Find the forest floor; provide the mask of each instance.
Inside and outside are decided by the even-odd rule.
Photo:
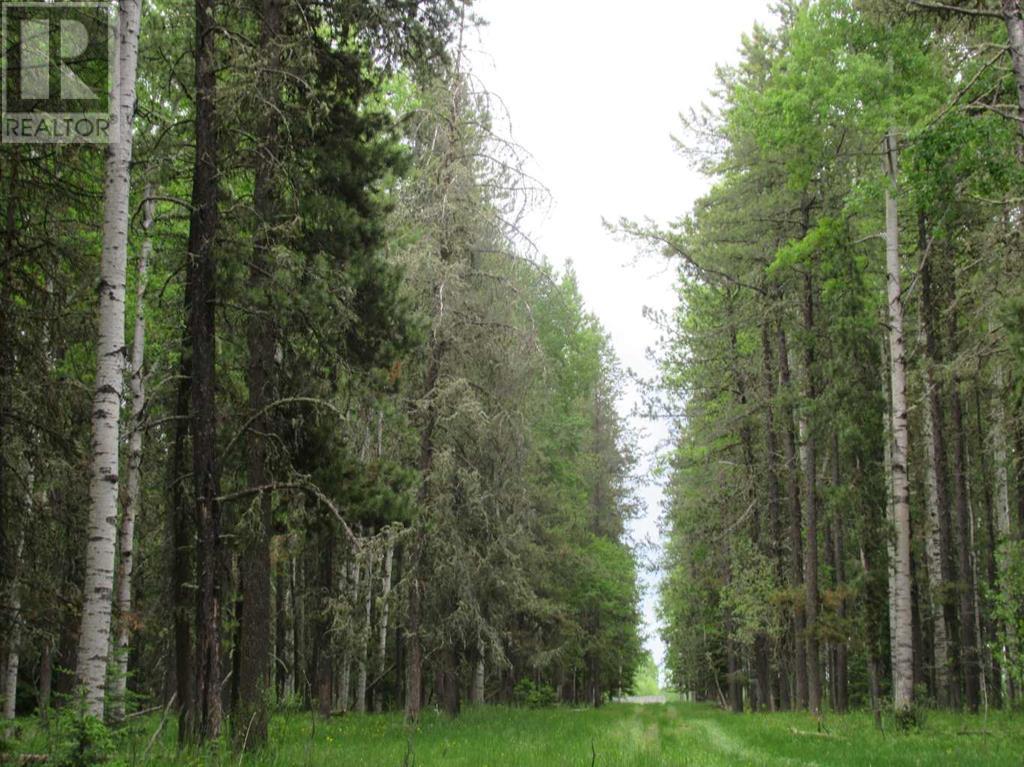
[[[473,708],[454,721],[430,712],[414,730],[406,729],[400,715],[351,715],[324,722],[306,714],[278,715],[271,724],[271,745],[261,754],[240,759],[226,750],[178,754],[171,722],[146,751],[160,720],[157,716],[135,720],[117,734],[120,759],[113,764],[130,766],[251,767],[493,767],[602,766],[611,767],[781,765],[918,765],[995,766],[1024,764],[1024,716],[993,713],[986,717],[929,712],[921,728],[905,735],[876,729],[869,712],[826,717],[822,732],[808,714],[730,714],[704,704],[671,703],[662,705],[610,704],[598,710]],[[42,732],[27,732],[22,750],[39,752],[47,749]]]

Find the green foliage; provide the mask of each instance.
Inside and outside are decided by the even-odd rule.
[[[783,634],[784,616],[780,614],[775,603],[776,588],[774,574],[775,563],[744,539],[739,539],[733,546],[730,568],[731,576],[721,592],[721,606],[731,617],[733,621],[731,635],[744,647],[751,648],[757,636],[779,637]]]
[[[886,478],[884,425],[890,416],[884,317],[887,303],[882,236],[885,193],[898,204],[911,410],[909,463],[915,558],[923,563],[926,546],[924,408],[927,382],[935,382],[939,409],[945,410],[951,381],[974,397],[960,427],[973,455],[960,470],[938,457],[950,501],[958,470],[971,477],[965,500],[992,516],[992,419],[1005,431],[1021,424],[1021,283],[1017,218],[1021,175],[1013,123],[983,106],[992,93],[1016,94],[1009,71],[975,52],[1007,42],[999,22],[937,28],[931,15],[853,0],[780,3],[776,29],[755,28],[744,40],[738,65],[718,69],[720,105],[684,119],[688,137],[680,146],[707,173],[712,189],[683,217],[668,227],[625,223],[624,231],[677,260],[679,303],[661,351],[661,388],[651,405],[673,415],[674,428],[666,511],[668,534],[660,607],[673,684],[716,700],[727,678],[751,678],[762,661],[788,677],[797,659],[795,649],[810,637],[847,652],[850,670],[888,656]],[[923,565],[916,568],[916,589],[956,612],[961,580],[929,585]],[[972,554],[1008,583],[1014,568],[1006,558],[994,562],[992,521]],[[797,633],[808,601],[808,550],[816,555],[816,623]],[[900,153],[895,185],[882,170],[881,139],[892,133]],[[981,630],[990,634],[1018,614],[982,608]],[[851,671],[851,696],[868,699],[868,679]],[[816,500],[816,537],[809,536],[807,507]],[[807,477],[813,436],[815,474]],[[995,489],[1009,496],[1022,492],[1013,486]],[[988,669],[990,689],[999,679]]]
[[[644,652],[642,661],[638,666],[632,684],[632,694],[639,696],[656,696],[662,693],[659,677],[659,671],[651,652]]]
[[[993,652],[1003,647],[1009,648],[1009,652],[1003,655],[1004,668],[1016,681],[1018,685],[1024,684],[1024,654],[1020,653],[1021,639],[1024,635],[1024,612],[1021,607],[1024,603],[1024,541],[1003,542],[998,548],[997,555],[1000,575],[996,591],[992,596],[995,606],[995,613],[1001,625],[1001,633],[998,647],[992,647]]]
[[[55,738],[53,762],[57,767],[95,767],[102,765],[116,767],[127,764],[118,757],[119,749],[114,736],[102,721],[86,714],[83,707],[78,705],[68,705],[60,710],[53,723]]]
[[[556,703],[556,690],[549,685],[542,683],[536,684],[528,678],[522,678],[515,686],[513,690],[513,699],[518,705],[530,708],[542,708],[552,706]]]

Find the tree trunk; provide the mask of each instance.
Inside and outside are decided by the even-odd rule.
[[[273,432],[272,418],[268,410],[273,400],[274,380],[275,334],[271,255],[275,240],[275,221],[279,214],[277,196],[274,192],[274,175],[276,171],[278,110],[277,84],[280,57],[278,53],[283,11],[283,0],[263,0],[259,48],[269,57],[258,76],[258,86],[270,105],[258,119],[256,164],[253,194],[256,230],[248,276],[248,289],[253,307],[249,315],[247,330],[248,363],[246,377],[251,422],[246,435],[248,481],[251,488],[269,484],[265,437]],[[261,491],[255,503],[256,514],[245,522],[240,536],[243,546],[239,559],[241,586],[244,604],[240,629],[238,692],[238,710],[233,730],[236,749],[260,749],[266,742],[269,717],[266,692],[270,684],[271,658],[271,540],[273,532],[272,494]]]
[[[216,0],[195,0],[195,154],[188,247],[189,258],[186,276],[190,293],[188,326],[191,351],[191,423],[195,517],[197,529],[197,567],[195,675],[193,709],[194,737],[200,741],[217,738],[222,721],[221,680],[221,593],[220,589],[221,551],[218,465],[216,461],[215,334],[216,269],[214,242],[218,226],[218,168],[214,102],[216,85]]]
[[[92,465],[83,600],[75,676],[83,689],[87,713],[102,719],[110,637],[118,493],[120,413],[125,357],[125,296],[128,230],[130,225],[129,202],[133,118],[141,0],[119,0],[117,19],[118,53],[111,97],[113,139],[107,152],[102,253],[100,267],[97,361],[92,417]]]
[[[1017,125],[1022,144],[1018,146],[1019,157],[1024,160],[1024,21],[1021,0],[1001,0],[1002,11],[1008,34],[1008,40],[1012,66],[1015,79],[1018,108],[1018,114]]]
[[[922,660],[924,656],[924,638],[922,622],[920,579],[920,567],[916,555],[912,549],[911,561],[912,609],[913,678],[915,686],[924,685],[926,681]]]
[[[132,622],[132,577],[134,561],[134,529],[141,502],[141,477],[142,443],[144,430],[145,394],[144,366],[145,354],[145,298],[148,264],[152,250],[152,241],[149,234],[152,225],[155,205],[152,189],[147,186],[145,194],[143,224],[145,238],[140,251],[137,268],[135,323],[132,349],[130,386],[132,399],[132,415],[128,465],[127,496],[119,532],[119,547],[120,555],[116,592],[118,621],[114,655],[115,667],[111,680],[110,700],[111,706],[110,719],[114,722],[122,721],[125,714],[129,646]]]
[[[951,416],[954,435],[953,449],[954,459],[955,501],[958,528],[959,586],[961,663],[963,671],[965,692],[965,703],[971,711],[977,711],[980,704],[980,663],[976,624],[977,620],[976,586],[972,556],[972,535],[967,481],[966,446],[959,381],[955,372],[950,387]]]
[[[360,630],[357,649],[357,675],[355,692],[354,709],[361,714],[367,711],[366,699],[368,668],[368,661],[369,639],[371,631],[372,605],[375,561],[372,548],[368,553],[366,567],[363,625]]]
[[[340,678],[338,687],[339,709],[344,712],[349,710],[352,702],[351,689],[351,678],[353,651],[353,646],[358,640],[358,635],[355,631],[346,637],[341,663]],[[355,618],[357,605],[360,595],[361,569],[353,551],[343,573],[343,579],[340,585],[351,607],[351,619],[350,626],[355,627],[359,624]]]
[[[895,511],[893,490],[892,455],[892,431],[891,417],[886,419],[884,455],[886,494],[886,547],[888,564],[887,599],[890,645],[890,669],[894,671],[897,665],[896,654],[897,645],[895,639],[897,625],[895,591],[896,580],[895,575],[896,557],[894,541],[895,521]],[[889,395],[889,386],[885,385],[886,401],[891,406]]]
[[[382,713],[384,706],[383,682],[386,671],[387,653],[387,638],[390,610],[390,597],[394,552],[394,542],[389,539],[387,546],[381,580],[381,593],[378,623],[377,664],[377,677],[373,686],[373,707],[375,712]]]
[[[185,459],[186,441],[189,429],[189,396],[191,373],[191,361],[183,346],[183,352],[180,363],[180,375],[176,397],[174,434],[170,458],[167,469],[167,494],[171,525],[171,565],[170,574],[173,621],[174,653],[173,662],[179,718],[178,725],[178,739],[181,746],[190,739],[194,730],[192,645],[190,615],[192,603],[189,584],[192,567],[192,530],[184,490]],[[186,289],[186,309],[189,302]]]
[[[787,489],[789,500],[790,582],[792,589],[802,589],[804,582],[804,564],[799,473],[797,458],[797,443],[791,406],[787,404],[783,410],[787,433],[784,443],[787,472]],[[792,626],[794,647],[794,670],[796,686],[794,702],[794,709],[808,706],[808,688],[806,650],[804,634],[804,606],[798,603],[794,607]],[[790,395],[790,370],[786,335],[780,325],[778,332],[780,388],[784,396]]]
[[[51,638],[47,637],[42,644],[39,675],[39,685],[38,708],[40,718],[44,725],[49,721],[49,713],[51,702],[53,671],[53,643]]]
[[[410,568],[410,583],[407,627],[407,676],[406,719],[411,722],[418,719],[421,707],[422,671],[423,656],[420,629],[423,581],[421,573],[424,531],[417,529],[413,541]],[[446,348],[443,339],[439,338],[435,327],[428,344],[426,369],[423,394],[429,402],[421,432],[418,467],[420,471],[421,482],[417,497],[421,507],[426,507],[430,498],[429,486],[434,454],[434,432],[437,420],[437,414],[433,396],[440,374],[440,364]],[[434,317],[436,323],[442,318],[444,309],[444,283],[438,283],[434,289]],[[442,260],[447,261],[443,253]]]
[[[892,453],[891,457],[894,519],[895,525],[894,609],[895,624],[893,633],[894,651],[894,704],[898,715],[908,715],[913,703],[913,661],[911,576],[910,571],[911,537],[909,487],[907,458],[909,444],[908,411],[906,399],[906,364],[903,330],[903,303],[900,268],[898,211],[895,193],[897,174],[897,151],[895,139],[890,133],[885,142],[886,167],[891,183],[885,194],[886,228],[886,255],[888,294],[891,383]]]
[[[10,613],[9,634],[6,640],[7,656],[5,660],[3,693],[4,697],[2,717],[5,721],[13,722],[16,714],[17,687],[19,674],[21,631],[23,621],[21,613],[21,592],[18,575],[15,571],[9,584],[8,607]],[[24,529],[30,516],[29,512],[21,527],[15,552],[15,568],[22,559],[24,543]],[[33,478],[30,472],[27,478],[29,507],[27,511],[31,512]]]
[[[979,615],[983,617],[982,624],[982,632],[987,682],[991,705],[998,708],[1002,706],[1003,687],[1000,664],[998,654],[993,652],[998,643],[998,624],[992,612],[992,597],[997,593],[998,585],[996,558],[997,540],[994,501],[987,455],[985,434],[987,433],[983,421],[982,385],[979,377],[975,390],[975,404],[977,447],[983,493],[985,536],[985,570],[986,598],[984,604],[987,609],[982,609],[979,598]]]
[[[295,693],[300,693],[300,672],[303,672],[302,658],[303,642],[306,636],[304,632],[305,620],[304,602],[300,597],[299,589],[300,585],[300,569],[301,553],[292,558],[291,563],[289,588],[291,600],[291,639],[292,661],[289,675],[292,681],[292,688]],[[311,693],[307,678],[301,685],[301,691],[304,704],[308,706]]]
[[[14,349],[17,331],[13,321],[13,269],[15,244],[18,233],[18,218],[16,208],[20,152],[17,144],[9,146],[4,163],[0,164],[0,177],[7,177],[4,230],[4,248],[5,254],[0,275],[0,456],[7,455],[9,417],[12,412]],[[0,460],[0,554],[4,558],[0,563],[0,584],[8,584],[11,553],[8,531],[9,523],[7,466]],[[11,631],[11,625],[5,612],[0,609],[0,632],[6,635]],[[0,651],[4,650],[4,643],[0,641]]]
[[[279,538],[277,563],[276,561],[274,594],[275,600],[275,617],[274,624],[275,634],[274,651],[272,661],[274,672],[276,699],[279,705],[283,703],[289,693],[287,686],[289,672],[287,656],[288,642],[288,612],[289,598],[286,574],[289,566],[287,550]]]
[[[996,541],[997,550],[1003,543],[1012,541],[1009,492],[1009,454],[1006,428],[1005,391],[1005,378],[1002,370],[997,370],[995,377],[996,384],[993,397],[993,426],[992,433],[995,469],[995,514],[997,534]],[[1008,668],[1011,662],[1016,662],[1019,649],[1015,624],[1011,621],[1004,625],[1006,640],[1003,650],[1003,669]],[[1009,708],[1015,703],[1013,694],[1015,685],[1011,675],[1005,705]],[[1006,571],[1001,569],[997,574],[1000,582],[1007,576]],[[1005,566],[1004,560],[997,559],[997,565]]]
[[[729,706],[732,713],[743,713],[744,709],[743,694],[743,689],[740,679],[740,670],[734,641],[727,637],[727,682]],[[733,632],[730,626],[726,636],[731,636]]]
[[[461,698],[458,671],[458,660],[454,650],[449,648],[443,653],[442,684],[442,702],[445,713],[452,718],[459,715],[461,708]]]
[[[926,356],[924,371],[926,401],[923,416],[924,435],[926,451],[926,546],[927,566],[931,588],[928,598],[935,603],[932,608],[933,634],[935,653],[935,676],[938,702],[944,705],[955,705],[959,700],[958,687],[953,670],[955,661],[951,640],[956,621],[955,604],[951,601],[948,586],[953,581],[950,554],[952,548],[947,480],[946,443],[944,439],[942,398],[936,378],[935,369],[940,359],[935,313],[938,302],[934,294],[931,258],[924,257],[921,270],[921,325]]]
[[[818,627],[818,559],[816,482],[817,464],[816,436],[808,408],[813,408],[816,398],[814,340],[814,296],[812,275],[808,272],[804,278],[804,330],[807,335],[804,350],[805,403],[800,415],[800,431],[802,440],[805,487],[806,541],[805,549],[804,576],[806,586],[805,601],[808,680],[808,702],[811,713],[820,716],[822,688],[820,674]]]
[[[781,490],[776,465],[780,454],[774,414],[776,394],[775,376],[773,366],[770,324],[767,320],[762,325],[763,378],[766,395],[764,432],[766,443],[766,454],[765,469],[767,476],[771,559],[775,563],[777,584],[785,584],[785,562],[782,538]],[[774,712],[781,703],[782,691],[787,685],[780,685],[778,690],[774,689],[776,677],[768,666],[769,682],[765,692],[769,709]]]
[[[878,603],[878,599],[872,599],[873,585],[876,581],[872,576],[874,567],[869,562],[868,549],[874,549],[867,540],[862,539],[859,551],[861,564],[866,586],[866,603],[867,664],[869,699],[876,727],[881,730],[882,723],[880,693],[881,659],[880,637],[881,631],[881,620],[877,617],[878,609],[871,609]],[[869,526],[880,527],[875,520],[869,520]],[[886,467],[889,462],[887,457],[885,463]]]
[[[422,702],[422,647],[419,634],[420,626],[420,584],[413,574],[413,579],[409,587],[408,612],[405,636],[406,640],[407,671],[405,713],[406,721],[411,722],[417,721],[420,713]]]
[[[846,641],[836,642],[834,667],[835,671],[833,706],[837,713],[846,713],[848,706],[848,647]],[[833,521],[833,535],[832,539],[835,583],[838,591],[843,592],[846,588],[845,553],[845,521],[840,514],[836,514]],[[832,443],[832,486],[838,491],[841,481],[840,462],[841,458],[838,433],[833,432]],[[847,615],[847,599],[841,595],[837,608],[837,615],[841,625],[845,626]]]
[[[483,705],[485,701],[486,667],[485,662],[485,647],[483,641],[479,641],[477,651],[478,656],[474,668],[474,674],[473,681],[470,693],[470,702],[475,705]]]
[[[948,639],[943,606],[944,601],[943,552],[941,544],[939,486],[940,482],[937,467],[932,409],[927,401],[922,414],[923,436],[927,450],[925,479],[926,489],[926,509],[927,513],[925,538],[926,552],[926,564],[930,587],[927,600],[931,617],[934,653],[934,681],[937,700],[943,707],[951,704],[950,688]]]
[[[331,715],[332,693],[332,655],[330,649],[330,631],[331,623],[328,613],[329,600],[334,586],[334,527],[328,522],[322,527],[323,539],[320,546],[320,564],[316,627],[315,676],[317,711],[321,717],[326,718]]]

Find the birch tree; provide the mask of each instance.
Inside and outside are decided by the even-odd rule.
[[[117,59],[110,97],[114,135],[107,154],[99,293],[97,363],[92,415],[92,471],[90,483],[91,504],[87,536],[84,595],[77,653],[76,677],[83,689],[88,713],[100,719],[103,715],[105,682],[110,641],[119,476],[120,411],[125,357],[125,297],[129,219],[130,172],[141,0],[119,0],[117,7]]]
[[[143,204],[143,222],[144,240],[138,257],[134,330],[132,347],[130,388],[131,392],[131,413],[128,463],[127,496],[118,533],[119,557],[116,585],[117,628],[114,649],[114,670],[111,676],[111,721],[118,722],[124,718],[129,648],[132,623],[132,575],[134,567],[135,526],[141,503],[141,470],[145,407],[145,338],[146,334],[145,301],[149,261],[153,250],[150,232],[153,222],[155,203],[151,186],[147,187]]]
[[[890,184],[885,189],[885,229],[889,351],[892,436],[891,457],[894,535],[895,534],[892,597],[894,621],[892,640],[894,646],[893,659],[894,704],[898,716],[910,716],[913,703],[913,660],[911,570],[911,535],[908,466],[909,431],[906,392],[906,360],[903,332],[903,302],[900,266],[898,205],[895,197],[897,180],[897,148],[895,136],[890,131],[884,139],[884,168]]]
[[[381,592],[378,604],[378,635],[376,651],[376,671],[377,677],[374,684],[373,701],[373,708],[376,713],[382,712],[384,708],[384,701],[381,683],[386,673],[387,655],[387,641],[391,604],[390,596],[392,585],[392,576],[394,556],[394,542],[389,532],[386,547],[383,569],[381,577]]]
[[[366,695],[367,691],[368,665],[368,651],[371,632],[371,618],[372,614],[375,558],[375,548],[371,547],[367,552],[366,557],[365,594],[363,598],[362,624],[357,635],[357,658],[356,663],[357,671],[354,700],[354,708],[356,712],[365,713],[367,709]]]
[[[10,612],[10,632],[7,638],[7,654],[4,660],[2,693],[3,697],[2,717],[5,722],[15,721],[18,678],[20,662],[20,644],[22,640],[22,630],[23,618],[21,614],[22,605],[19,580],[16,571],[8,586],[8,608]],[[21,529],[15,549],[16,560],[20,560],[24,549],[24,528]],[[31,489],[33,481],[31,471],[27,477],[30,490],[27,494],[29,502],[27,509],[31,510]]]

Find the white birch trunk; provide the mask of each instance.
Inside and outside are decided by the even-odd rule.
[[[149,261],[152,250],[152,242],[149,234],[153,221],[154,205],[152,188],[147,187],[145,194],[143,225],[145,237],[138,257],[135,320],[132,349],[130,386],[132,402],[131,432],[129,440],[127,495],[119,532],[119,565],[116,582],[117,626],[114,650],[114,668],[111,679],[110,699],[111,705],[110,719],[114,722],[121,722],[125,715],[128,657],[132,617],[132,582],[134,547],[134,531],[141,500],[141,470],[144,410],[146,405],[144,376],[145,346],[145,295]]]
[[[482,705],[485,701],[485,687],[486,677],[485,654],[485,646],[482,640],[478,644],[478,658],[475,665],[473,682],[470,694],[470,702],[476,705]]]
[[[910,564],[911,534],[908,470],[907,464],[909,436],[906,390],[906,363],[903,330],[903,305],[900,270],[898,209],[895,197],[897,151],[894,135],[888,134],[885,143],[886,167],[891,183],[885,194],[887,286],[889,315],[889,337],[892,409],[892,453],[891,457],[894,519],[895,525],[895,566],[893,571],[894,625],[893,638],[895,647],[893,673],[894,705],[898,713],[908,712],[913,704],[913,659],[911,571]]]
[[[387,641],[390,607],[389,599],[393,567],[394,545],[393,541],[389,540],[385,556],[383,572],[381,579],[381,594],[379,612],[378,641],[377,652],[377,678],[378,684],[382,681],[386,670]],[[383,698],[382,694],[375,694],[374,709],[377,713],[383,712]]]
[[[343,653],[341,676],[339,687],[339,709],[344,712],[349,710],[351,698],[352,649],[354,640],[353,632],[348,632],[345,649]],[[348,575],[343,586],[348,595],[348,603],[352,606],[351,615],[354,622],[355,608],[358,602],[359,588],[359,582],[361,571],[357,563],[353,560],[348,563],[347,568]]]
[[[12,619],[8,641],[8,650],[4,672],[4,686],[3,719],[7,721],[13,721],[15,717],[16,696],[20,657],[19,653],[20,635],[20,600],[17,587],[11,590],[10,610],[12,614]]]
[[[359,634],[359,651],[357,665],[358,669],[355,693],[355,710],[360,713],[366,713],[366,698],[369,638],[371,625],[373,586],[373,573],[375,561],[373,549],[368,552],[366,568],[364,607],[364,621]]]
[[[75,675],[84,692],[87,714],[103,718],[104,693],[110,638],[118,492],[119,423],[125,353],[124,326],[132,130],[141,0],[119,0],[117,18],[117,50],[115,76],[111,91],[113,141],[108,149],[104,201],[104,216],[99,291],[97,366],[92,414],[92,465],[82,613]]]
[[[16,711],[16,698],[20,659],[21,626],[22,622],[19,580],[16,570],[10,584],[9,609],[11,614],[10,627],[10,634],[7,640],[7,656],[4,668],[4,688],[3,717],[5,721],[14,722]],[[27,521],[23,521],[16,549],[15,568],[21,560],[24,544],[24,527]],[[30,471],[27,477],[28,489],[28,507],[31,511],[34,479]]]

